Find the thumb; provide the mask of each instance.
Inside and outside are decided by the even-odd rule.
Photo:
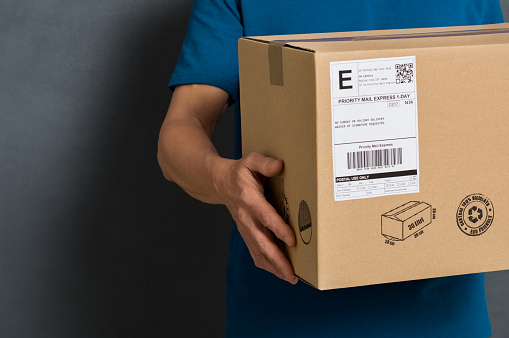
[[[257,172],[266,177],[273,177],[277,175],[282,171],[283,167],[283,160],[276,159],[262,155],[261,153],[254,152],[249,154],[246,158],[246,166],[253,171]]]

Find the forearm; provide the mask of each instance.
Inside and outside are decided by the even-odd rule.
[[[165,178],[176,183],[191,196],[201,201],[208,203],[217,204],[222,203],[221,196],[218,195],[215,183],[217,176],[221,174],[222,168],[229,160],[220,157],[207,134],[201,125],[200,121],[188,119],[184,120],[180,119],[165,121],[161,129],[158,148],[158,160]]]
[[[183,85],[175,89],[167,114],[160,131],[158,146],[158,161],[166,179],[175,182],[191,196],[203,202],[215,204],[223,204],[222,197],[218,190],[217,184],[229,162],[233,161],[220,157],[211,141],[215,127],[228,105],[229,99],[228,93],[216,87],[204,85]]]

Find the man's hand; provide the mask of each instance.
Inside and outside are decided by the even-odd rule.
[[[289,261],[281,251],[275,242],[274,235],[291,247],[295,246],[296,242],[295,236],[292,230],[277,213],[275,209],[265,199],[263,186],[267,177],[273,177],[279,174],[283,168],[283,161],[267,157],[259,153],[251,153],[240,160],[228,162],[220,173],[223,178],[218,179],[217,189],[225,204],[236,222],[238,229],[248,248],[256,266],[272,273],[278,277],[295,285],[298,280]]]
[[[226,205],[236,222],[240,233],[244,240],[257,267],[264,269],[293,284],[297,282],[291,264],[275,243],[274,235],[290,246],[294,246],[296,242],[294,233],[266,200],[263,194],[263,186],[266,177],[273,177],[281,172],[283,165],[282,161],[269,158],[257,153],[250,154],[240,160],[225,159],[219,156],[211,141],[214,128],[228,105],[229,95],[222,89],[205,85],[183,85],[176,88],[160,133],[158,151],[158,161],[165,178],[175,182],[190,195],[203,202]]]

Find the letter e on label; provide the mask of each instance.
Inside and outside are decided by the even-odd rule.
[[[357,64],[343,63],[339,64],[332,65],[331,74],[331,79],[333,94],[334,98],[349,98],[358,96],[358,73]]]
[[[350,83],[350,85],[345,84],[345,82],[351,83],[351,77],[348,77],[344,74],[350,74],[353,72],[350,70],[340,70],[339,73],[339,88],[340,90],[345,89],[353,89],[353,87]]]

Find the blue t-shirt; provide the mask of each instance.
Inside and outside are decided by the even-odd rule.
[[[294,286],[255,267],[244,242],[233,223],[231,235],[227,281],[227,314],[226,337],[392,337],[489,337],[491,332],[484,290],[484,274],[478,274],[324,291],[319,291],[301,282]],[[499,0],[430,0],[424,1],[378,0],[337,1],[317,0],[312,1],[296,0],[195,0],[183,48],[176,68],[170,82],[170,88],[180,84],[199,83],[213,85],[226,90],[235,102],[235,157],[241,157],[240,136],[240,118],[238,84],[237,40],[243,36],[328,32],[485,24],[503,22]]]

